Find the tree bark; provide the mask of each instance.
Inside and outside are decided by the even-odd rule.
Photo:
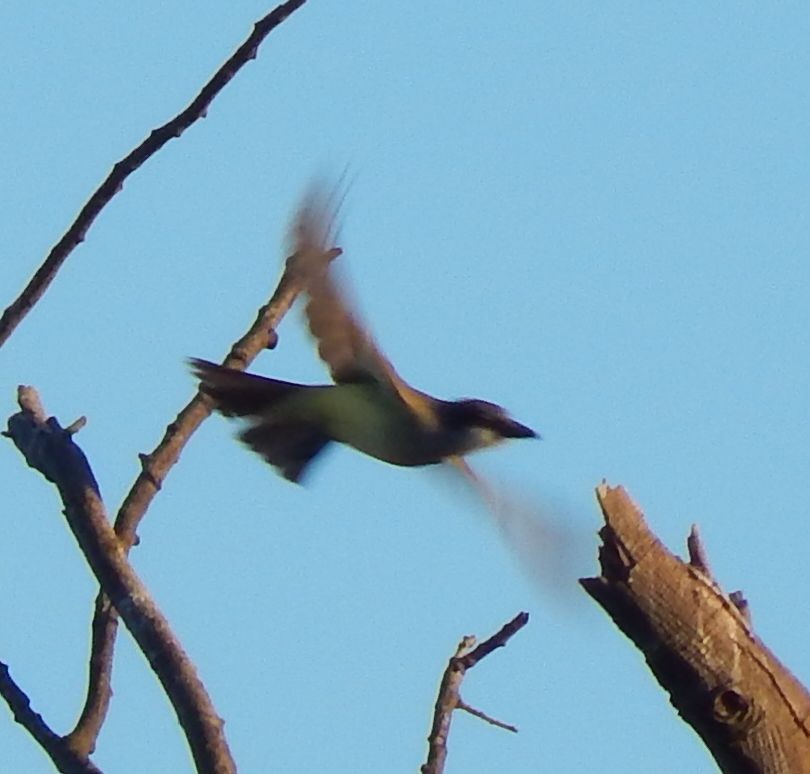
[[[689,540],[689,562],[683,561],[669,552],[649,529],[642,514],[622,488],[602,485],[596,491],[605,521],[599,553],[601,577],[580,579],[583,587],[602,606],[614,622],[642,651],[650,668],[682,718],[699,734],[723,772],[745,773],[752,772],[810,774],[810,694],[754,634],[746,604],[739,593],[727,595],[712,578],[705,553],[694,528]]]

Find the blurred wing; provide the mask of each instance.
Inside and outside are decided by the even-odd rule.
[[[423,394],[410,387],[397,373],[392,365],[379,349],[348,302],[329,259],[309,263],[306,291],[308,296],[305,312],[311,334],[317,341],[319,355],[328,367],[335,383],[375,382],[387,388],[427,422],[435,423],[436,419],[429,402],[424,400]],[[294,254],[327,257],[331,252],[329,246],[334,234],[335,208],[333,195],[326,195],[322,189],[315,187],[308,194],[298,212],[291,230],[294,241]]]
[[[328,367],[335,383],[376,381],[384,384],[389,383],[394,390],[401,381],[390,363],[375,344],[371,336],[346,301],[346,295],[338,284],[335,271],[330,269],[313,278],[307,289],[308,299],[305,308],[305,314],[310,331],[317,343],[319,355]]]

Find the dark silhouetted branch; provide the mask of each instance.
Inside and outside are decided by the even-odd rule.
[[[127,560],[126,553],[108,520],[98,487],[86,458],[69,433],[61,427],[55,418],[46,418],[35,389],[22,386],[19,391],[20,412],[9,418],[7,432],[29,465],[55,484],[61,496],[69,526],[100,585],[115,607],[157,676],[174,708],[187,739],[198,771],[229,774],[236,770],[223,733],[222,724],[194,667],[162,614]]]
[[[31,708],[29,698],[11,677],[7,665],[0,662],[0,693],[8,705],[16,721],[24,727],[50,757],[58,771],[68,774],[100,774],[100,770],[84,755],[81,755],[71,749],[69,741],[53,732],[40,715]]]
[[[475,638],[471,636],[464,637],[449,662],[442,679],[435,707],[431,731],[428,738],[429,748],[427,761],[421,768],[422,774],[443,774],[447,756],[447,743],[454,709],[461,709],[492,724],[516,733],[518,728],[498,720],[468,705],[460,698],[460,687],[466,671],[476,665],[480,660],[505,644],[513,635],[527,624],[529,618],[528,613],[522,612],[504,626],[494,635],[475,647]]]
[[[163,438],[152,453],[141,456],[142,470],[119,510],[114,528],[126,552],[137,541],[137,527],[190,437],[213,410],[210,398],[198,393],[182,410],[166,430]],[[114,607],[109,604],[102,591],[96,599],[91,635],[91,648],[86,699],[76,726],[70,735],[76,748],[91,752],[107,713],[111,696],[111,676],[117,625],[117,615]],[[282,277],[269,302],[260,309],[252,326],[232,347],[223,365],[244,370],[263,349],[275,346],[277,339],[276,328],[306,284],[313,268],[311,257],[303,256],[296,252],[287,259]],[[323,260],[330,261],[340,254],[340,248],[331,248],[324,251]]]
[[[694,529],[689,540],[689,563],[671,554],[650,530],[642,514],[622,488],[602,485],[596,491],[605,521],[599,555],[601,577],[581,579],[581,584],[643,653],[650,668],[683,719],[699,734],[724,773],[773,772],[810,773],[810,695],[755,635],[741,601],[725,594],[711,576],[705,549]]]
[[[305,0],[290,0],[279,6],[255,24],[249,37],[219,69],[190,104],[179,114],[162,126],[152,131],[144,141],[116,164],[108,176],[83,207],[76,219],[57,243],[19,296],[4,312],[0,320],[0,348],[5,343],[17,326],[42,296],[55,277],[62,264],[79,243],[83,242],[89,229],[102,210],[121,189],[126,179],[170,140],[178,137],[190,126],[205,115],[214,98],[247,62],[255,58],[259,46],[267,35],[292,13],[304,4]]]

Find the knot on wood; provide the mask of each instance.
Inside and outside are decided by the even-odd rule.
[[[712,710],[715,718],[737,734],[745,734],[761,720],[761,714],[754,702],[734,689],[720,687],[714,693],[712,703]]]

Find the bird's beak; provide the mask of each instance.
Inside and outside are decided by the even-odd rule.
[[[503,423],[503,424],[499,429],[504,438],[539,438],[540,436],[532,429],[514,420],[510,419]]]

